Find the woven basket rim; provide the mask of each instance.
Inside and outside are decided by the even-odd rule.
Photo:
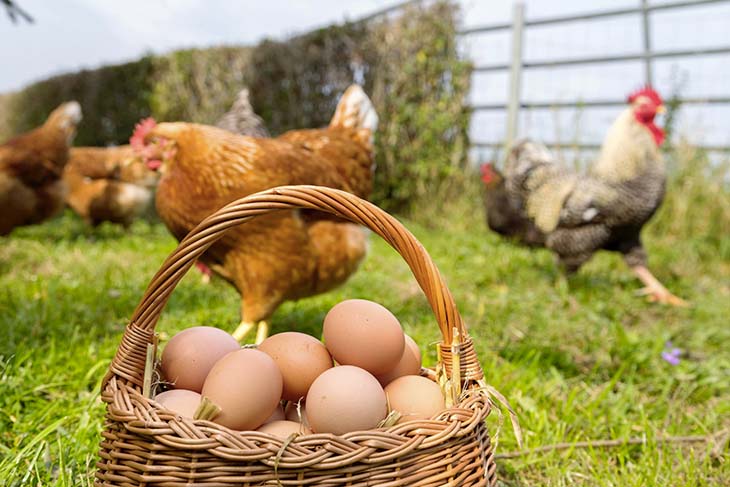
[[[340,468],[355,463],[369,463],[376,464],[389,461],[390,457],[403,451],[422,450],[433,448],[452,439],[469,435],[491,412],[492,404],[488,394],[480,388],[474,388],[464,391],[462,401],[441,411],[429,419],[408,421],[391,426],[351,432],[340,435],[329,433],[313,433],[286,439],[255,430],[234,430],[208,420],[186,418],[161,406],[152,399],[145,397],[134,387],[113,377],[101,398],[107,405],[109,415],[118,417],[127,416],[129,421],[114,419],[131,432],[153,437],[162,444],[189,452],[204,451],[219,455],[223,458],[234,454],[232,444],[238,443],[242,451],[247,444],[248,453],[266,449],[272,454],[259,459],[265,463],[274,457],[273,451],[282,450],[290,456],[283,457],[279,465],[281,470],[301,468],[302,463],[310,463],[309,468],[322,469]],[[378,452],[370,453],[367,459],[360,458],[348,451],[341,454],[329,453],[326,462],[321,463],[322,447],[333,443],[346,445],[349,449],[366,447]],[[145,419],[141,420],[135,410],[140,411],[139,405],[145,412]],[[263,445],[274,446],[265,449]]]

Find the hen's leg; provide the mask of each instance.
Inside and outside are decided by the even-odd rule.
[[[210,283],[212,274],[212,270],[208,266],[199,260],[195,262],[196,268],[200,271],[201,275],[201,282],[206,285]]]
[[[267,320],[262,320],[255,324],[254,322],[246,321],[242,321],[232,335],[237,341],[242,342],[244,341],[251,331],[256,325],[257,329],[255,343],[259,344],[268,337],[269,331],[269,324]]]
[[[255,323],[242,320],[232,335],[238,342],[242,342],[247,336],[255,326]]]
[[[659,280],[655,278],[648,268],[643,265],[634,265],[631,269],[637,277],[644,283],[645,287],[640,290],[639,294],[647,296],[648,301],[677,306],[685,307],[690,306],[688,302],[672,294],[669,290],[665,288]]]

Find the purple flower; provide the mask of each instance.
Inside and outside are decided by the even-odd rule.
[[[673,346],[671,341],[667,341],[665,344],[665,348],[661,355],[664,360],[670,364],[675,366],[680,363],[680,356],[682,352],[681,349],[674,347]]]

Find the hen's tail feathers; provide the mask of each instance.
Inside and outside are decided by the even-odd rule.
[[[374,107],[371,101],[359,85],[353,84],[345,91],[340,100],[330,123],[330,128],[350,128],[358,130],[367,130],[372,142],[372,136],[377,128],[379,119]]]
[[[225,130],[242,135],[262,138],[269,137],[269,133],[265,126],[263,120],[255,112],[250,102],[249,94],[249,90],[244,87],[238,94],[236,99],[230,109],[217,121],[216,126]]]
[[[53,111],[49,116],[45,124],[58,126],[65,131],[70,131],[75,129],[82,119],[82,112],[81,105],[76,101],[71,101],[62,104]]]

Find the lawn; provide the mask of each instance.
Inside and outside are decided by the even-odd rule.
[[[489,383],[505,395],[519,416],[526,449],[567,442],[637,438],[645,442],[608,448],[585,447],[535,453],[497,460],[502,485],[693,486],[730,485],[730,463],[725,459],[727,437],[692,443],[660,443],[659,438],[715,434],[730,429],[730,278],[730,252],[726,238],[665,235],[661,228],[650,229],[647,243],[654,271],[675,293],[693,303],[689,310],[653,305],[634,295],[639,286],[617,256],[601,253],[574,278],[561,280],[549,252],[520,249],[487,232],[482,222],[481,209],[443,224],[404,222],[424,244],[443,273],[474,338]],[[104,408],[99,398],[100,381],[119,343],[123,328],[151,276],[176,244],[162,225],[139,221],[127,232],[111,225],[89,230],[77,217],[70,214],[42,225],[20,229],[0,242],[0,483],[5,486],[36,485],[91,485]],[[334,293],[283,305],[273,317],[273,332],[295,329],[319,335],[323,316],[334,303],[349,297],[364,297],[383,303],[399,317],[406,331],[428,350],[426,363],[433,364],[438,331],[426,302],[399,256],[373,235],[370,253],[357,275]],[[231,331],[238,320],[239,299],[235,291],[219,279],[206,286],[194,270],[179,285],[157,329],[165,336],[192,325],[215,325]],[[498,454],[519,450],[508,420],[494,412],[489,419],[491,432],[499,431]],[[661,357],[668,341],[683,352],[676,366]]]

